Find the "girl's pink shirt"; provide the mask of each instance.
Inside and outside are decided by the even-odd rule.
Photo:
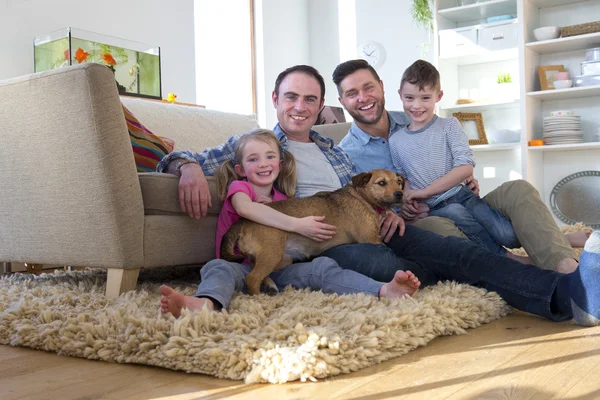
[[[254,203],[256,196],[252,187],[251,184],[246,181],[237,180],[232,182],[229,186],[227,196],[224,202],[218,218],[216,233],[216,257],[220,259],[220,250],[222,239],[225,234],[232,224],[236,222],[240,217],[235,210],[232,204],[231,199],[233,195],[239,192],[247,194]],[[287,198],[284,194],[273,188],[273,201],[287,200]]]

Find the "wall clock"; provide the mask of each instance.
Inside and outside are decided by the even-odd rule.
[[[385,59],[385,50],[383,46],[379,43],[372,41],[368,41],[358,46],[358,54],[359,58],[366,60],[369,64],[375,68],[380,67],[384,63]]]

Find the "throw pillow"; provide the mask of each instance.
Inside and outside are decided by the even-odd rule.
[[[134,155],[136,166],[138,172],[154,172],[158,163],[164,156],[173,151],[174,145],[173,140],[155,135],[147,128],[123,105],[122,106],[125,117]]]

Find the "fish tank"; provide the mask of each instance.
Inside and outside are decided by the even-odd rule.
[[[35,72],[39,72],[89,62],[94,62],[108,67],[114,74],[118,89],[120,94],[125,95],[162,99],[161,87],[160,50],[159,46],[151,46],[146,44],[86,31],[69,27],[40,36],[34,38],[34,64]]]

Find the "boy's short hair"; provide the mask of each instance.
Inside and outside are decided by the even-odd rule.
[[[418,60],[407,68],[404,73],[401,80],[400,88],[401,90],[405,82],[418,86],[419,90],[423,90],[427,87],[431,87],[438,91],[441,91],[440,79],[440,75],[437,69],[429,62],[422,60]]]
[[[355,72],[362,69],[366,69],[370,71],[373,76],[377,81],[377,82],[381,81],[380,77],[372,66],[366,61],[362,59],[358,59],[354,60],[350,60],[340,64],[336,67],[332,75],[332,79],[337,88],[339,94],[341,97],[341,91],[340,84],[346,77]]]

